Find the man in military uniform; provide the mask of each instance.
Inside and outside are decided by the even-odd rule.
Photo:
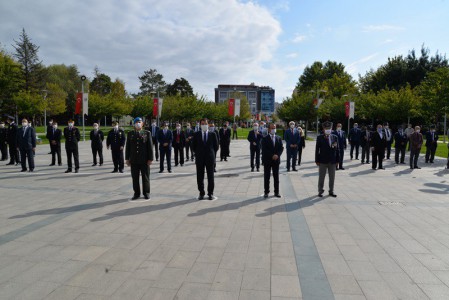
[[[7,129],[5,128],[5,124],[2,120],[0,123],[0,147],[1,157],[1,161],[4,161],[8,159],[7,146]]]
[[[61,166],[62,165],[61,156],[61,139],[62,133],[60,129],[58,129],[58,125],[57,122],[53,122],[52,129],[48,131],[46,136],[49,141],[51,149],[52,159],[50,166],[54,166],[56,161],[56,156],[57,154],[58,161],[58,165]]]
[[[97,164],[97,154],[98,152],[99,160],[99,165],[102,166],[103,162],[103,153],[102,151],[103,147],[104,133],[99,128],[99,127],[98,123],[94,123],[93,126],[93,130],[91,130],[90,134],[91,146],[93,157],[93,162],[92,166],[96,166]]]
[[[79,167],[79,162],[78,143],[80,140],[80,133],[77,127],[74,126],[74,121],[69,119],[68,123],[68,127],[64,128],[65,143],[65,147],[67,155],[67,161],[68,167],[65,173],[72,172],[72,155],[73,155],[75,166],[75,173],[78,173]]]
[[[119,127],[117,121],[112,121],[113,128],[109,132],[107,138],[107,149],[111,148],[112,156],[114,167],[112,173],[116,173],[118,172],[123,173],[124,165],[124,159],[123,152],[125,144],[126,138],[124,131]]]
[[[164,169],[164,159],[166,159],[168,172],[171,173],[171,153],[173,138],[172,132],[168,129],[168,124],[166,121],[163,128],[159,130],[157,139],[158,139],[160,154],[160,169],[159,173],[163,173]]]
[[[20,162],[19,156],[19,152],[17,149],[17,141],[16,139],[18,130],[18,126],[16,125],[13,117],[9,117],[9,124],[8,128],[7,137],[9,147],[9,151],[10,161],[7,165],[18,165]]]
[[[173,137],[173,144],[174,152],[175,164],[175,168],[179,163],[182,167],[184,164],[184,155],[185,137],[185,133],[182,131],[180,123],[176,123],[176,129],[172,131]]]
[[[149,180],[150,166],[153,160],[153,149],[151,132],[142,129],[143,125],[142,119],[139,117],[134,119],[134,124],[135,130],[128,132],[128,135],[126,143],[126,151],[125,153],[126,165],[131,167],[131,173],[132,177],[134,194],[131,200],[135,200],[139,198],[141,193],[139,181],[139,175],[142,175],[142,191],[145,199],[150,199],[150,184]]]

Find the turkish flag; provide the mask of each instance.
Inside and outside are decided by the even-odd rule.
[[[157,117],[158,115],[158,98],[154,98],[153,101],[153,117]]]
[[[350,113],[350,102],[345,102],[345,111],[346,117],[349,117]]]
[[[229,116],[234,116],[235,100],[236,99],[229,99],[229,103],[228,112]]]
[[[83,97],[83,93],[77,93],[76,95],[76,99],[75,114],[79,114],[81,113]]]

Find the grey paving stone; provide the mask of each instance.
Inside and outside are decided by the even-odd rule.
[[[271,297],[301,297],[301,290],[299,285],[298,276],[275,275],[271,275]]]
[[[217,264],[204,263],[196,262],[192,267],[190,270],[186,279],[187,282],[204,283],[213,283],[217,270],[219,265]]]
[[[243,274],[243,279],[241,289],[244,290],[261,290],[270,291],[270,273],[263,269],[245,269],[244,273]]]
[[[215,276],[214,281],[212,285],[212,290],[222,291],[239,292],[241,287],[243,274],[244,271],[223,269],[219,268]]]

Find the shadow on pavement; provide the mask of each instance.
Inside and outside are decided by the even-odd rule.
[[[67,213],[80,211],[99,208],[120,203],[126,202],[128,199],[116,199],[118,200],[113,200],[102,202],[83,204],[72,206],[55,208],[43,210],[33,211],[35,212],[29,212],[25,214],[13,216],[8,219],[24,218],[33,216],[38,215],[50,215]]]
[[[237,202],[229,203],[222,205],[214,207],[206,208],[198,210],[197,212],[188,214],[189,217],[198,216],[203,215],[209,213],[227,211],[232,210],[236,210],[242,207],[259,202],[264,200],[263,196],[259,196],[254,198],[248,199],[241,202]]]
[[[370,166],[369,169],[357,172],[351,173],[349,173],[349,176],[353,177],[361,175],[363,175],[371,174],[377,171],[373,170]]]
[[[393,175],[398,176],[404,175],[407,174],[411,174],[413,171],[413,169],[407,168],[408,169],[404,169],[404,170],[393,173]]]
[[[257,217],[263,217],[276,214],[276,213],[287,212],[295,211],[296,210],[314,205],[316,203],[321,201],[325,199],[326,197],[311,196],[302,200],[289,203],[285,203],[265,209],[266,210],[262,213],[256,214]]]
[[[433,189],[420,189],[418,190],[425,193],[438,194],[449,194],[449,185],[445,184],[437,183],[425,183],[424,186],[432,188],[435,188]]]

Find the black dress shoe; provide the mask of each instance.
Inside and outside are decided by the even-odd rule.
[[[92,166],[96,166],[98,164],[93,163],[95,164],[92,164]]]
[[[320,191],[318,194],[318,197],[323,197],[323,195],[324,191]]]
[[[295,168],[293,168],[292,171],[296,172],[299,171]]]
[[[341,170],[345,170],[345,168],[341,167],[342,168],[338,168]]]
[[[204,199],[204,195],[202,195],[200,194],[198,198],[198,200],[203,200]]]
[[[172,171],[170,170],[167,171],[170,173],[172,173]]]
[[[372,168],[372,170],[376,170],[376,168]]]
[[[213,195],[209,195],[208,198],[208,200],[213,200],[213,198],[214,200]]]
[[[259,172],[259,168],[257,168],[257,172]]]
[[[227,161],[227,158],[225,158],[224,161]]]
[[[251,172],[254,172],[254,168],[251,168]]]
[[[148,194],[144,194],[144,198],[148,200],[150,199],[149,195]]]
[[[290,172],[290,169],[287,169],[287,172]]]
[[[59,163],[58,166],[62,166],[62,163]]]
[[[119,170],[120,173],[124,173],[124,171],[123,170]]]
[[[265,193],[264,196],[264,198],[268,198],[268,193]]]
[[[414,169],[422,169],[420,167],[416,166],[415,165]]]
[[[133,200],[139,199],[140,195],[135,195],[130,199]]]
[[[75,169],[75,173],[78,173],[79,172],[78,169]]]
[[[73,171],[70,169],[69,169],[65,171],[65,173],[69,173]]]
[[[55,164],[51,164],[48,166],[55,166]]]
[[[33,169],[29,169],[29,172],[33,172],[35,170]]]
[[[22,169],[21,172],[26,172],[28,170],[26,169]]]
[[[329,196],[334,197],[334,198],[338,196],[337,195],[333,193],[329,193]]]
[[[100,163],[99,166],[102,166],[104,164]]]
[[[12,162],[9,163],[5,165],[14,165],[14,163],[10,163]]]
[[[115,170],[111,171],[111,173],[117,173],[118,171],[119,170]]]
[[[278,193],[274,195],[275,197],[280,198],[281,198],[281,195]]]

